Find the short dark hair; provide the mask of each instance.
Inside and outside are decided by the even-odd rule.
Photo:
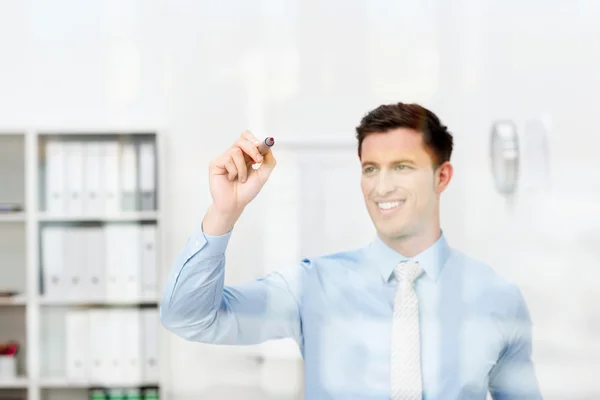
[[[363,139],[372,133],[384,133],[391,130],[399,128],[408,128],[420,132],[423,136],[424,145],[433,153],[436,168],[445,162],[450,160],[453,148],[453,138],[446,126],[442,124],[437,116],[429,110],[417,104],[407,104],[399,102],[395,104],[389,104],[381,105],[364,116],[356,130],[356,136],[358,140],[358,154],[360,159]]]

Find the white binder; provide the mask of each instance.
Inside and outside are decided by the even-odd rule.
[[[125,345],[123,339],[123,327],[124,319],[122,315],[123,310],[115,308],[112,308],[103,310],[106,316],[104,348],[108,362],[108,370],[105,378],[108,385],[121,385],[126,382],[123,375],[124,367],[124,360],[123,353]]]
[[[91,301],[104,301],[106,296],[105,245],[105,237],[103,227],[99,226],[88,227],[85,233],[85,248],[86,252],[85,273],[85,283],[84,283],[86,298]]]
[[[89,319],[87,310],[70,310],[66,312],[65,321],[66,367],[66,377],[71,381],[85,381],[89,379],[90,375],[90,344]]]
[[[139,167],[140,201],[140,209],[144,211],[155,210],[157,205],[156,202],[156,165],[155,146],[153,142],[148,141],[140,142],[139,151]]]
[[[55,214],[62,215],[65,211],[65,153],[63,143],[56,139],[48,139],[46,146],[45,191],[46,211],[50,214]]]
[[[84,198],[83,205],[85,214],[94,216],[103,215],[104,211],[104,196],[102,196],[103,188],[103,173],[104,167],[102,164],[104,147],[102,142],[98,141],[90,141],[85,143],[84,162],[84,173],[85,177],[84,188]]]
[[[43,292],[45,298],[58,299],[64,298],[65,289],[67,289],[64,272],[64,252],[63,252],[65,228],[60,226],[42,226],[41,239],[42,266],[43,274]]]
[[[132,142],[124,142],[121,146],[121,171],[122,175],[121,188],[121,207],[123,211],[134,211],[138,210],[138,189],[137,158],[136,145]]]
[[[64,228],[64,240],[62,249],[64,260],[64,275],[65,295],[68,300],[81,300],[85,298],[87,294],[85,290],[86,260],[86,235],[87,227],[68,226]]]
[[[158,336],[160,324],[158,310],[156,309],[142,309],[142,328],[144,343],[143,349],[144,371],[144,381],[151,384],[154,383],[159,382],[160,378],[159,349],[159,336]]]
[[[121,227],[119,224],[106,224],[104,228],[105,262],[106,286],[106,301],[118,301],[122,295],[124,288],[122,268],[122,252],[126,245],[122,240]]]
[[[79,141],[67,141],[62,145],[66,146],[66,186],[67,190],[66,205],[66,211],[67,215],[72,215],[79,216],[83,214],[83,191],[84,179],[83,170],[84,166],[83,149],[84,149],[83,142]]]
[[[66,344],[65,339],[66,335],[65,328],[65,311],[56,307],[50,307],[45,309],[40,315],[40,332],[45,333],[40,335],[39,342],[40,361],[39,372],[40,376],[46,377],[65,376],[66,372]]]
[[[119,153],[120,155],[118,142],[113,140],[103,143],[103,149],[104,151],[102,155],[103,161],[104,184],[103,189],[104,204],[105,214],[116,214],[121,210],[120,203],[120,192]]]
[[[141,255],[140,251],[141,235],[141,225],[137,224],[120,224],[122,241],[121,248],[121,261],[120,270],[123,275],[122,277],[123,287],[121,294],[121,298],[126,301],[140,301],[141,297]]]
[[[107,336],[108,332],[108,326],[109,320],[107,310],[99,309],[89,309],[89,325],[90,333],[89,337],[91,366],[90,367],[90,382],[94,385],[102,385],[108,382],[110,371],[112,367],[110,363],[109,351],[112,344]]]
[[[146,224],[141,226],[141,264],[142,300],[155,301],[158,299],[158,283],[157,248],[157,234],[156,225]]]
[[[142,384],[143,374],[142,343],[142,339],[141,318],[139,309],[130,308],[119,310],[119,317],[121,325],[121,350],[122,372],[123,384],[133,386]]]
[[[107,277],[106,288],[107,300],[112,301],[139,301],[141,297],[141,273],[140,262],[141,258],[140,245],[140,226],[136,224],[107,224],[105,227],[105,237],[106,271]]]

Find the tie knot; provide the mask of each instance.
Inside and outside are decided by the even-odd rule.
[[[408,283],[406,284],[412,285],[417,278],[421,275],[423,271],[420,265],[417,261],[408,261],[404,262],[401,262],[396,266],[395,271],[395,275],[398,281]]]

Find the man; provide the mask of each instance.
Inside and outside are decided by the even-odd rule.
[[[361,248],[304,260],[255,281],[235,286],[224,286],[225,250],[237,219],[266,183],[276,164],[272,149],[263,159],[257,149],[259,141],[249,132],[244,132],[234,145],[210,164],[210,188],[213,201],[201,225],[180,254],[169,276],[161,308],[161,321],[167,329],[188,340],[217,344],[255,344],[271,339],[290,337],[298,343],[305,362],[305,394],[307,399],[473,399],[484,400],[488,390],[494,399],[541,399],[531,358],[531,324],[526,304],[518,288],[502,279],[487,266],[450,247],[440,227],[440,197],[452,178],[453,168],[450,162],[454,139],[434,113],[418,105],[399,103],[381,106],[367,114],[357,128],[358,152],[362,167],[361,185],[366,206],[378,233],[372,242]],[[254,171],[249,165],[260,162],[262,166]]]

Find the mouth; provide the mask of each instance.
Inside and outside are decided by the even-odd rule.
[[[395,201],[376,202],[378,208],[381,213],[387,214],[392,213],[396,211],[401,208],[401,207],[405,202],[405,200],[397,200]]]

